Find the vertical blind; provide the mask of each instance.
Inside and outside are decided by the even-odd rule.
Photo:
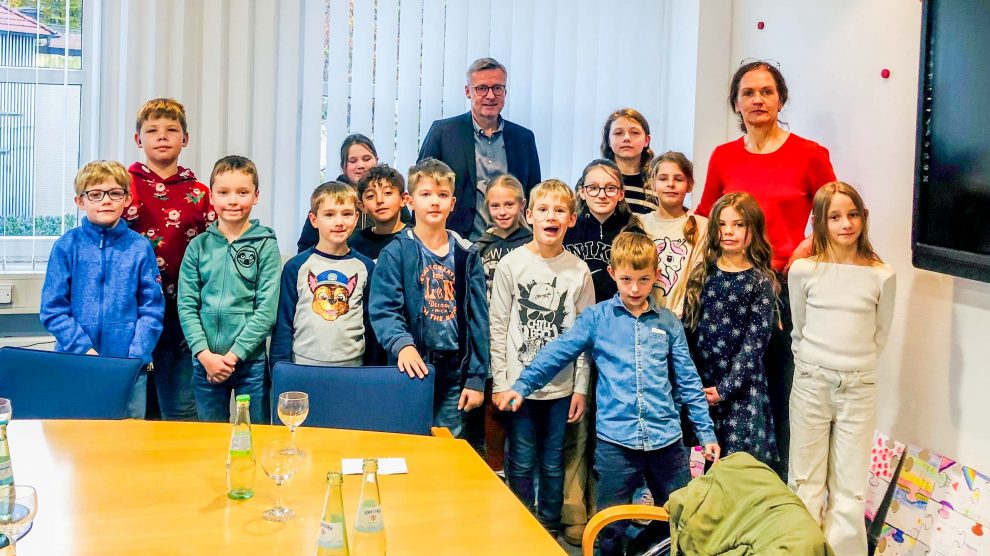
[[[37,149],[30,155],[33,183],[32,210],[39,216],[43,207],[60,220],[56,235],[76,222],[58,215],[75,214],[70,183],[78,165],[97,158],[117,159],[127,165],[144,157],[133,141],[135,113],[145,99],[162,96],[176,97],[187,107],[190,142],[179,161],[207,182],[214,161],[228,154],[245,154],[257,163],[261,179],[260,202],[252,215],[276,230],[283,253],[291,253],[314,186],[338,173],[340,141],[352,131],[372,136],[383,160],[404,171],[415,161],[420,143],[433,120],[467,111],[465,68],[478,57],[493,56],[508,67],[508,95],[504,116],[535,131],[544,174],[573,184],[581,168],[598,154],[602,124],[610,111],[629,105],[643,112],[651,123],[654,149],[678,148],[690,154],[697,24],[696,0],[573,0],[279,0],[143,0],[86,0],[80,49],[88,55],[81,67],[50,55],[59,67],[15,67],[8,63],[13,51],[5,46],[0,54],[0,82],[34,86],[32,111],[15,108],[13,88],[1,92],[0,113],[15,112],[31,120],[30,135],[43,135],[56,159],[46,159]],[[15,240],[8,234],[0,237],[8,266],[12,250],[26,251],[30,267],[56,236]],[[4,119],[0,149],[8,148],[15,131]],[[10,180],[10,155],[0,155],[5,180]],[[51,185],[50,198],[42,201],[40,184]],[[2,182],[1,200],[12,198],[10,186]],[[39,85],[58,86],[54,95],[39,92]]]
[[[492,56],[508,67],[508,97],[502,116],[535,131],[544,177],[557,177],[573,185],[582,167],[598,155],[603,122],[611,111],[628,105],[641,111],[651,123],[654,149],[675,145],[689,150],[692,137],[672,138],[667,122],[670,81],[666,68],[671,49],[673,0],[542,0],[326,0],[325,117],[322,128],[324,177],[333,178],[339,170],[339,144],[348,133],[360,132],[373,138],[381,160],[404,171],[415,162],[419,146],[433,120],[462,113],[470,108],[464,92],[467,68],[476,58]],[[689,78],[679,84],[682,104],[676,111],[690,110],[693,115],[693,66]]]

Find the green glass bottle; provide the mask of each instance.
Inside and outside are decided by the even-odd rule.
[[[363,462],[363,478],[352,540],[352,556],[382,556],[386,554],[386,537],[378,483],[377,479],[378,463],[377,459],[367,457]]]
[[[342,488],[343,477],[342,473],[330,471],[327,475],[327,486],[325,502],[322,516],[316,552],[316,556],[349,556],[344,515]]]
[[[251,431],[249,409],[250,395],[239,395],[235,397],[236,405],[236,413],[234,421],[227,462],[227,497],[236,500],[244,500],[252,497],[256,470],[256,462]]]

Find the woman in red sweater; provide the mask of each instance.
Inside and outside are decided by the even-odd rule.
[[[816,143],[781,128],[777,116],[788,99],[787,85],[778,68],[764,60],[741,65],[731,80],[728,103],[740,120],[740,129],[746,134],[738,139],[716,147],[711,156],[703,195],[696,209],[697,214],[707,216],[714,203],[725,193],[747,192],[757,199],[766,217],[767,235],[773,250],[772,265],[782,289],[780,293],[780,326],[774,328],[764,359],[778,445],[782,461],[777,473],[786,479],[789,432],[788,403],[794,367],[790,343],[792,325],[787,291],[785,267],[794,250],[804,239],[814,196],[818,189],[835,178],[827,149]]]

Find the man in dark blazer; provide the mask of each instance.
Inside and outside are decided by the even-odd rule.
[[[534,135],[529,129],[505,120],[499,115],[505,103],[507,72],[504,66],[492,58],[482,58],[472,63],[467,72],[466,96],[471,100],[471,110],[462,115],[435,121],[426,136],[419,154],[419,161],[431,156],[444,162],[455,172],[455,205],[446,226],[475,242],[490,225],[490,218],[484,200],[487,184],[496,176],[507,173],[519,179],[528,198],[529,191],[541,180],[540,166]]]

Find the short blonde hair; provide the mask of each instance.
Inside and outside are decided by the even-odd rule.
[[[639,228],[632,227],[626,229],[616,236],[612,243],[610,264],[613,270],[622,267],[637,270],[645,270],[656,271],[658,267],[658,258],[655,245],[651,238]]]
[[[239,172],[251,177],[255,190],[259,191],[259,181],[258,172],[255,164],[249,159],[245,157],[236,155],[230,155],[220,159],[216,162],[210,177],[210,186],[212,190],[216,176],[231,172]]]
[[[433,179],[439,186],[449,188],[452,194],[455,189],[454,183],[455,179],[455,174],[448,165],[441,161],[434,158],[426,158],[410,168],[408,180],[407,179],[409,193],[414,194],[417,188],[419,181],[424,177]]]
[[[140,134],[143,123],[150,119],[163,117],[175,120],[179,122],[183,133],[187,133],[187,124],[184,106],[176,100],[171,98],[156,98],[147,101],[142,105],[137,114],[136,123],[136,132]]]
[[[310,200],[311,204],[310,213],[316,215],[325,199],[329,199],[335,203],[353,205],[356,211],[358,210],[358,195],[354,188],[345,183],[334,181],[330,181],[322,184],[315,189]]]
[[[566,205],[571,214],[576,213],[576,198],[573,190],[564,182],[560,180],[551,178],[540,183],[531,190],[530,195],[530,200],[527,207],[533,208],[539,198],[548,197],[552,197],[556,200],[561,201]]]
[[[131,179],[130,175],[122,164],[115,161],[103,160],[91,161],[85,165],[77,172],[74,182],[74,190],[77,197],[82,196],[89,186],[111,180],[121,186],[129,195],[130,191]]]

